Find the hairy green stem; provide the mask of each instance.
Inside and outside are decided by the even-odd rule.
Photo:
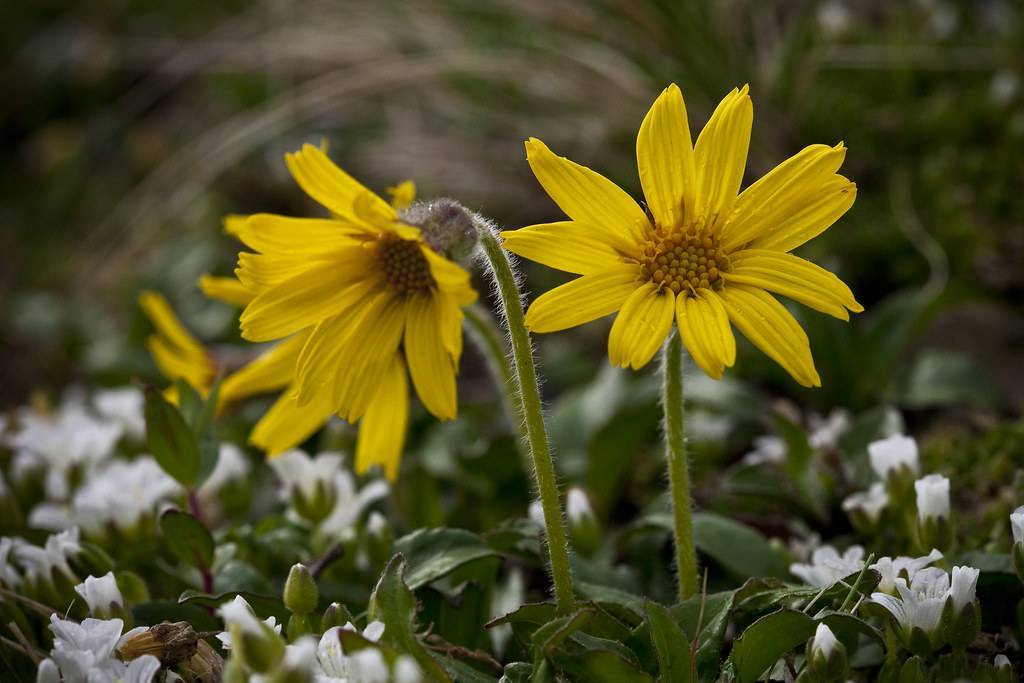
[[[540,395],[530,338],[526,329],[519,288],[507,254],[499,243],[491,226],[482,220],[477,220],[480,241],[500,298],[512,347],[517,391],[526,429],[527,443],[532,460],[535,483],[543,510],[549,563],[558,611],[565,614],[571,611],[574,601],[567,535],[553,461],[543,417]]]
[[[664,412],[664,425],[666,453],[673,520],[674,540],[679,599],[684,600],[697,593],[697,574],[696,555],[694,546],[688,461],[686,451],[684,419],[683,364],[683,350],[679,334],[675,332],[670,336],[663,353],[663,369],[662,404]]]

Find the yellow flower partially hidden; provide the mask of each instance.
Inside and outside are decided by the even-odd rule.
[[[266,361],[266,369],[246,368],[253,377],[289,381],[289,386],[250,436],[272,456],[289,449],[335,413],[351,422],[361,421],[356,457],[358,472],[380,463],[392,480],[397,474],[408,411],[407,371],[424,406],[440,420],[454,419],[457,409],[455,378],[462,349],[462,307],[477,299],[466,270],[435,252],[424,240],[419,228],[403,223],[398,211],[332,163],[321,150],[307,144],[301,151],[286,156],[286,164],[302,189],[331,212],[332,218],[309,219],[260,214],[231,222],[228,229],[256,253],[240,252],[236,276],[253,296],[241,315],[242,336],[251,341],[285,340]],[[405,182],[392,190],[397,207],[411,203],[416,188]]]
[[[527,313],[526,324],[533,332],[551,332],[569,328],[617,312],[609,338],[609,357],[614,365],[638,369],[650,361],[676,322],[690,356],[709,376],[718,379],[735,361],[736,345],[730,323],[804,386],[821,386],[806,334],[793,317],[769,292],[779,294],[846,321],[849,311],[863,311],[848,287],[831,272],[789,253],[831,226],[855,201],[856,185],[837,173],[846,153],[844,146],[809,145],[740,193],[754,114],[746,86],[725,96],[693,145],[682,94],[674,83],[654,102],[637,135],[637,161],[647,212],[615,184],[597,173],[553,153],[541,141],[531,138],[526,144],[528,161],[540,184],[571,220],[502,232],[505,246],[518,255],[581,277],[537,297]]]
[[[209,392],[216,373],[216,367],[206,349],[180,321],[164,296],[154,291],[143,291],[139,297],[139,305],[154,327],[154,333],[147,338],[146,345],[159,371],[171,381],[184,380],[204,396]],[[176,388],[172,386],[168,391],[168,401],[177,402]]]

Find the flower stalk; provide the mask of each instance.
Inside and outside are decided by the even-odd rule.
[[[567,535],[551,452],[544,422],[531,342],[525,324],[520,291],[509,259],[490,226],[484,219],[476,218],[474,222],[479,233],[480,242],[501,301],[506,325],[511,341],[515,375],[515,388],[521,410],[526,429],[527,443],[532,460],[535,483],[543,510],[549,563],[558,611],[564,614],[571,612],[574,601]]]
[[[673,529],[679,600],[685,600],[697,593],[697,571],[691,510],[692,506],[685,438],[684,412],[683,365],[683,353],[682,344],[678,333],[672,333],[663,352],[663,366],[662,405],[664,413],[664,425],[666,454],[673,521]]]

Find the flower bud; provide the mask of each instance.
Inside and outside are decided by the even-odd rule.
[[[569,528],[572,539],[573,547],[585,556],[590,556],[599,549],[601,538],[601,531],[588,497],[582,488],[574,486],[569,488],[566,494],[566,509]]]
[[[426,201],[416,201],[400,212],[399,216],[403,222],[420,228],[424,241],[436,252],[460,263],[466,263],[476,247],[478,237],[472,214],[455,200],[443,198]]]
[[[994,676],[992,680],[996,683],[1011,683],[1017,680],[1014,675],[1014,671],[1011,663],[1007,656],[1003,654],[995,655],[993,663]]]
[[[1013,544],[1011,553],[1014,567],[1019,578],[1024,582],[1024,506],[1018,508],[1010,515],[1011,529],[1013,540]]]
[[[928,683],[930,679],[922,658],[917,655],[906,660],[900,670],[898,679],[899,683]]]
[[[89,576],[81,583],[75,586],[75,592],[86,601],[90,615],[98,619],[125,618],[124,600],[122,596],[113,573],[109,572],[101,577]]]
[[[371,568],[376,572],[380,572],[392,555],[392,532],[387,520],[380,512],[374,511],[369,514],[365,527],[367,543],[367,552],[369,556]]]
[[[315,580],[307,567],[300,563],[296,563],[290,571],[284,587],[283,598],[285,605],[293,615],[308,615],[316,608],[319,597],[319,591]]]
[[[942,620],[945,640],[956,650],[965,650],[975,639],[980,631],[981,621],[980,607],[976,598],[976,585],[980,573],[978,569],[962,566],[956,566],[952,568],[950,591],[943,609]]]
[[[321,619],[321,632],[325,632],[334,626],[341,627],[348,623],[354,622],[354,617],[345,606],[337,602],[332,602],[325,611]]]
[[[914,482],[917,499],[917,529],[918,543],[922,549],[935,548],[947,552],[952,544],[952,528],[950,518],[950,480],[942,475],[930,474]]]
[[[882,440],[869,443],[868,450],[871,467],[883,481],[904,472],[912,476],[916,475],[918,468],[918,449],[916,441],[912,437],[896,434]]]
[[[283,658],[285,651],[285,644],[273,629],[254,615],[248,603],[238,595],[232,602],[226,603],[219,610],[228,628],[233,656],[245,667],[256,673],[267,673],[275,669]]]
[[[812,680],[828,683],[834,681],[845,681],[848,671],[848,662],[845,648],[837,639],[829,627],[823,623],[819,623],[814,635],[807,645],[807,653],[808,667],[814,675]]]

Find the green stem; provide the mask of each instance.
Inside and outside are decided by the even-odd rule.
[[[475,304],[463,309],[472,339],[487,357],[489,367],[499,387],[506,414],[518,432],[521,445],[525,445],[529,440],[525,423],[521,418],[523,413],[521,400],[514,371],[509,359],[508,350],[500,332],[492,316]],[[523,457],[530,457],[523,451]]]
[[[666,454],[673,519],[675,553],[678,576],[678,596],[681,601],[697,594],[697,569],[693,535],[689,475],[685,439],[683,378],[682,374],[683,358],[682,344],[678,333],[672,333],[663,354],[663,383],[662,404],[664,412],[664,427],[666,443]]]
[[[544,515],[549,563],[558,611],[564,615],[572,610],[574,602],[568,542],[554,467],[544,422],[531,343],[525,324],[520,294],[509,258],[499,243],[491,226],[481,219],[477,223],[480,240],[499,294],[511,342],[516,376],[515,386],[518,390],[536,485]]]

